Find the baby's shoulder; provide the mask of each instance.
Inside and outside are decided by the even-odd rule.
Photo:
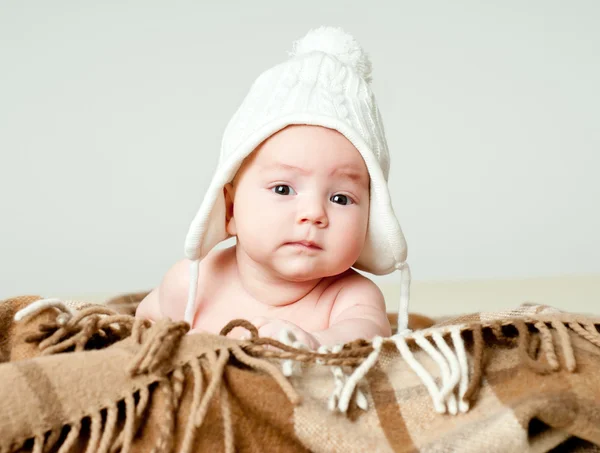
[[[345,319],[363,319],[370,320],[378,325],[387,326],[389,331],[389,322],[387,317],[385,300],[383,294],[375,282],[353,270],[342,277],[337,283],[339,287],[335,300],[331,309],[330,318],[330,325]]]
[[[166,273],[160,286],[159,296],[162,308],[164,314],[174,319],[181,319],[187,302],[191,273],[191,261],[188,259],[184,259],[175,263]],[[216,288],[220,287],[222,279],[226,278],[228,265],[231,260],[231,254],[228,249],[212,250],[205,258],[200,261],[198,268],[198,278],[196,302],[197,307],[198,303],[214,292]]]
[[[350,288],[355,289],[378,289],[377,285],[371,280],[367,277],[361,274],[355,270],[351,268],[339,275],[331,277],[331,281],[330,285],[339,289],[346,289]]]
[[[357,303],[381,306],[385,306],[384,298],[383,294],[377,284],[370,279],[364,276],[353,269],[349,270],[337,276],[331,284],[330,288],[337,294],[336,299],[336,305],[349,303],[353,304]]]
[[[200,263],[199,270],[199,275],[204,281],[206,285],[219,281],[225,278],[230,279],[232,270],[234,270],[236,262],[235,251],[235,246],[227,248],[211,250]]]
[[[215,276],[222,275],[232,262],[233,252],[229,249],[217,249],[210,252],[199,263],[198,269],[199,275],[199,282],[208,283],[204,280],[213,280]],[[182,286],[187,289],[189,283],[191,259],[184,259],[175,263],[166,274],[165,281],[177,287]]]

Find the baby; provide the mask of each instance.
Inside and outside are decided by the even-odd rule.
[[[168,271],[160,285],[139,304],[136,316],[154,320],[164,317],[187,320],[194,330],[216,333],[232,319],[248,319],[259,328],[260,335],[277,338],[284,327],[309,348],[345,343],[357,339],[392,335],[383,296],[375,284],[352,267],[379,275],[401,269],[403,274],[399,328],[406,329],[409,273],[406,263],[406,243],[392,208],[387,187],[389,157],[381,118],[369,85],[371,65],[367,57],[353,38],[339,29],[321,28],[311,32],[294,46],[291,59],[266,71],[257,80],[225,131],[218,168],[186,239],[186,260],[177,263]],[[215,245],[233,235],[237,244],[225,249],[215,249]]]

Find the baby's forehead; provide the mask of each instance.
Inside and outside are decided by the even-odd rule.
[[[318,126],[289,126],[272,135],[260,144],[243,162],[237,173],[251,169],[259,172],[278,169],[283,170],[314,172],[319,172],[323,170],[335,171],[339,168],[346,170],[358,180],[363,180],[368,183],[370,176],[362,156],[358,150],[347,138],[337,131]]]
[[[361,154],[351,141],[338,131],[318,126],[288,126],[270,137],[254,150],[256,161],[260,163],[281,162],[287,164],[292,164],[302,162],[310,163],[321,162],[329,162],[334,165],[338,163],[348,165],[364,166],[364,162]]]

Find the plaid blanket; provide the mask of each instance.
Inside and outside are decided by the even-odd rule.
[[[221,335],[187,334],[188,324],[166,320],[153,324],[135,319],[118,304],[104,306],[22,297],[0,301],[0,452],[33,451],[228,452],[337,452],[489,452],[600,451],[600,318],[566,313],[543,306],[523,306],[505,313],[481,313],[449,319],[428,328],[389,338],[376,338],[371,342],[359,341],[329,350],[310,351],[297,347],[292,338],[281,342],[258,337],[253,325],[238,320],[225,327]],[[245,341],[231,340],[224,335],[235,326],[249,329],[252,339]]]

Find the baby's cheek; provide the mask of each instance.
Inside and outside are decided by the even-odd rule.
[[[335,255],[338,261],[339,261],[348,267],[352,266],[360,254],[364,246],[365,240],[365,233],[359,230],[350,226],[336,234],[335,242],[336,244],[335,248],[336,252]]]

